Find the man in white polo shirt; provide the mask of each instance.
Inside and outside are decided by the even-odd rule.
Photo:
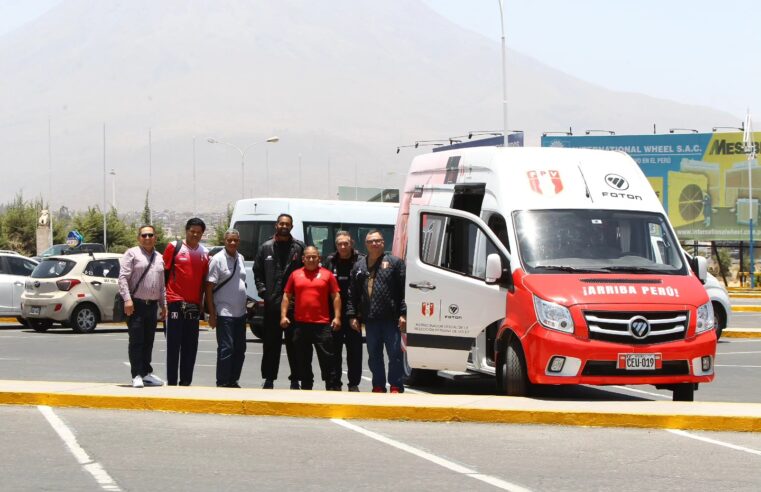
[[[217,355],[216,385],[220,387],[240,388],[239,381],[245,356],[246,344],[246,291],[244,257],[237,252],[241,237],[237,230],[231,228],[226,231],[224,236],[225,248],[214,256],[210,261],[206,289],[207,308],[210,314],[208,322],[211,328],[216,330],[218,346]]]

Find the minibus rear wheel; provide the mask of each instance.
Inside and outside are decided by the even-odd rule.
[[[525,358],[519,341],[513,337],[509,342],[505,350],[500,358],[500,377],[502,384],[502,391],[509,396],[527,396],[529,385],[526,370]]]
[[[674,385],[673,390],[673,401],[694,401],[694,397],[695,383],[682,383]]]

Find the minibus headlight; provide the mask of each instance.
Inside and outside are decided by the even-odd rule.
[[[710,330],[714,328],[714,312],[713,307],[710,301],[705,304],[697,308],[697,312],[696,333],[701,333]]]
[[[574,326],[570,312],[566,307],[543,300],[534,295],[534,305],[538,321],[545,327],[551,329],[563,332],[570,333],[574,333]]]

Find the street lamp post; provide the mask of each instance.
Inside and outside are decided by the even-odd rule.
[[[507,61],[506,42],[504,20],[504,15],[503,0],[499,0],[501,31],[502,70],[503,108],[503,147],[508,147],[508,117],[507,94]]]
[[[109,174],[110,175],[112,176],[112,209],[116,211],[116,173],[114,169],[112,168]]]
[[[242,149],[239,147],[233,144],[212,138],[207,138],[207,142],[214,144],[222,144],[233,148],[239,152],[241,157],[241,198],[245,198],[245,156],[246,152],[257,144],[253,143]],[[274,136],[266,139],[265,143],[275,143],[279,141],[279,137]]]

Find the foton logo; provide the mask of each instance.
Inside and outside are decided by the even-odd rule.
[[[563,184],[558,171],[554,170],[533,170],[527,172],[527,174],[531,188],[535,193],[546,195],[555,195],[560,193],[563,189]]]
[[[432,317],[434,313],[434,303],[424,302],[422,302],[421,307],[421,311],[423,316],[425,316]]]
[[[617,190],[624,190],[628,189],[629,185],[627,180],[621,176],[616,174],[608,174],[605,178],[606,183],[611,187]]]

